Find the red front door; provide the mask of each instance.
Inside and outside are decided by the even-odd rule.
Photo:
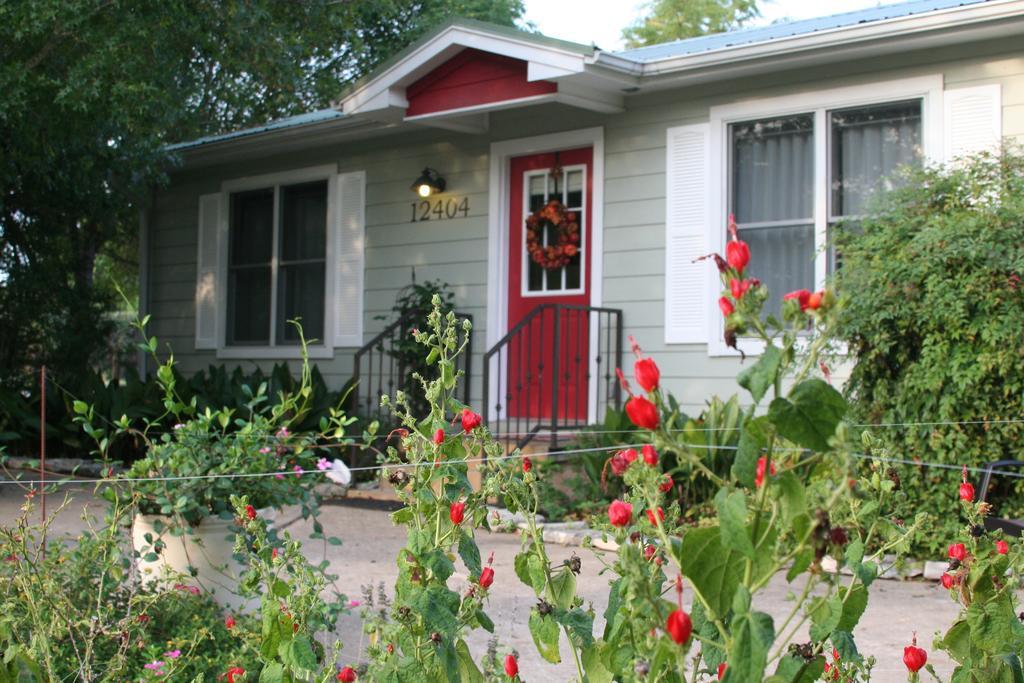
[[[508,362],[509,416],[548,418],[557,415],[558,421],[579,421],[587,419],[590,326],[588,313],[581,308],[590,304],[591,240],[592,148],[584,148],[512,158],[510,171],[509,282],[508,327],[510,331],[523,321],[528,321],[510,343]],[[576,231],[553,227],[542,222],[527,227],[527,218],[553,200],[560,201],[569,220],[579,226]],[[532,312],[544,304],[556,304],[562,307],[549,306],[539,313]]]

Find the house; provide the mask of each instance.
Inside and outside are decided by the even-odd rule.
[[[595,420],[618,399],[613,367],[629,360],[628,334],[658,359],[665,383],[689,413],[698,413],[708,396],[732,394],[741,358],[724,344],[715,268],[694,259],[723,247],[730,212],[754,254],[751,270],[776,293],[822,284],[832,266],[828,245],[829,227],[842,217],[856,216],[901,163],[941,162],[997,144],[1002,136],[1024,141],[1024,0],[918,0],[879,8],[614,52],[480,23],[456,20],[425,37],[342,93],[332,108],[172,146],[183,161],[143,219],[143,299],[155,335],[170,343],[185,372],[214,363],[270,363],[299,357],[296,332],[285,321],[301,316],[314,362],[336,387],[358,373],[367,406],[394,381],[394,360],[363,346],[388,327],[395,294],[413,278],[451,283],[458,310],[474,319],[469,401],[510,430],[537,430],[553,415],[563,425]],[[556,198],[571,230],[525,221]]]

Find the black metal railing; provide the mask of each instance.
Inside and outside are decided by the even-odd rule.
[[[392,422],[390,410],[381,406],[381,397],[385,395],[393,396],[398,389],[404,391],[409,400],[414,414],[423,415],[429,410],[420,384],[412,376],[415,371],[423,371],[423,347],[412,338],[413,329],[424,324],[425,314],[410,313],[395,320],[357,351],[354,356],[352,388],[353,413],[359,417],[369,420],[378,420],[386,427]],[[457,369],[464,373],[461,380],[462,400],[468,404],[471,379],[472,349],[470,336],[465,352],[457,360]],[[456,313],[456,317],[460,322],[466,320],[472,323],[472,315]]]
[[[622,362],[622,311],[618,309],[566,304],[543,304],[536,307],[521,320],[483,356],[483,381],[484,419],[490,430],[510,448],[524,446],[543,431],[550,440],[550,449],[558,448],[559,430],[574,429],[601,420],[609,407],[621,408],[622,394],[614,371]]]

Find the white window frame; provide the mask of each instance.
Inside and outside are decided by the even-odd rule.
[[[219,280],[217,287],[218,342],[217,359],[285,360],[302,358],[302,350],[300,345],[247,345],[229,346],[226,341],[228,313],[227,306],[228,241],[230,226],[230,194],[252,190],[272,188],[275,194],[273,225],[274,250],[272,255],[271,310],[271,338],[273,339],[276,322],[279,220],[280,187],[322,180],[327,182],[326,242],[325,247],[324,338],[308,346],[308,357],[315,359],[332,359],[335,355],[333,345],[328,339],[333,329],[333,299],[335,288],[336,269],[331,257],[334,252],[333,236],[337,207],[337,164],[330,164],[228,180],[221,184],[221,205],[219,233],[220,246]]]
[[[828,111],[838,109],[917,99],[922,100],[922,143],[925,163],[938,163],[943,157],[943,78],[940,73],[925,76],[822,90],[810,90],[784,96],[754,99],[710,107],[710,115],[709,242],[715,251],[722,253],[727,239],[727,223],[730,174],[729,126],[734,123],[758,119],[799,114],[812,114],[814,119],[814,190],[813,211],[815,235],[815,288],[824,286],[827,274],[827,254],[829,146]],[[763,342],[748,338],[738,340],[738,350],[731,349],[724,343],[724,320],[716,304],[721,286],[717,269],[709,268],[709,291],[716,293],[707,303],[709,356],[759,355],[763,350]]]

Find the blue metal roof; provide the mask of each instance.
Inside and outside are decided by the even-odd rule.
[[[204,137],[189,141],[177,143],[166,146],[167,151],[178,151],[195,148],[207,144],[225,141],[278,130],[308,125],[344,118],[344,114],[337,110],[329,108],[310,112],[275,120],[259,126]]]
[[[617,56],[640,62],[648,62],[750,44],[764,42],[823,31],[963,6],[982,4],[990,0],[915,0],[817,18],[779,23],[768,26],[727,32],[616,52]]]

